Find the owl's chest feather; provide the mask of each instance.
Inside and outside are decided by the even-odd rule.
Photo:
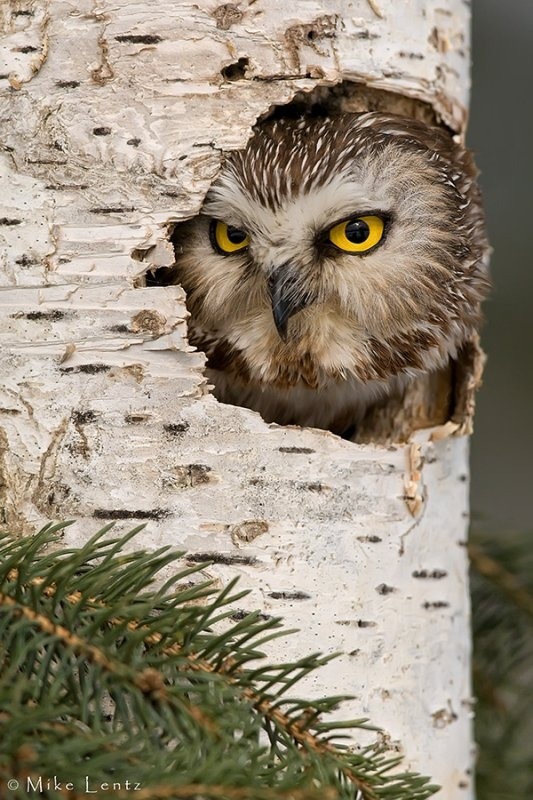
[[[189,341],[207,354],[207,375],[214,386],[214,395],[221,402],[247,407],[260,413],[267,422],[323,428],[341,435],[361,417],[369,406],[406,379],[374,380],[361,381],[353,371],[336,365],[333,351],[326,357],[327,349],[318,355],[306,349],[310,342],[301,341],[298,349],[269,347],[267,336],[258,352],[251,348],[242,350],[218,334],[208,334],[193,325],[189,332]]]
[[[398,381],[394,379],[390,384],[374,381],[363,384],[352,376],[347,379],[324,379],[319,388],[313,388],[302,380],[286,386],[253,381],[243,381],[237,373],[207,369],[207,375],[214,385],[214,395],[221,402],[244,406],[260,413],[266,422],[275,422],[282,425],[295,425],[321,428],[342,435],[362,418],[367,408],[381,396],[387,394]]]

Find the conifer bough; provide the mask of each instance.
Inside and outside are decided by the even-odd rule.
[[[4,535],[0,542],[0,796],[15,800],[33,795],[51,798],[109,797],[168,798],[191,800],[341,800],[425,800],[437,790],[424,777],[398,772],[398,759],[390,759],[374,746],[356,752],[335,743],[346,728],[364,727],[365,721],[335,722],[330,714],[343,698],[293,699],[300,678],[321,667],[326,659],[313,654],[289,664],[268,664],[260,652],[267,640],[284,634],[278,620],[254,613],[234,621],[235,603],[244,596],[233,583],[220,592],[199,579],[200,566],[180,570],[159,589],[152,583],[160,570],[181,558],[166,547],[154,552],[123,552],[124,546],[137,530],[124,537],[110,538],[106,527],[79,549],[57,549],[61,526],[49,526],[32,538],[15,541]]]

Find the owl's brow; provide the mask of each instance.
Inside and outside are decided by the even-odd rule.
[[[325,225],[319,228],[319,232],[326,233],[333,227],[339,224],[363,217],[376,216],[380,217],[384,222],[386,230],[388,226],[389,228],[393,218],[392,212],[378,208],[365,208],[346,213],[339,217],[334,218]]]

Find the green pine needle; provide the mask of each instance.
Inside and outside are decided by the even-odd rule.
[[[329,659],[314,654],[291,664],[257,664],[264,643],[284,633],[279,621],[252,613],[232,623],[233,604],[244,596],[232,583],[220,592],[200,579],[202,565],[181,569],[180,556],[165,547],[154,552],[124,552],[124,547],[140,529],[113,539],[109,525],[78,549],[58,549],[58,535],[64,526],[48,526],[35,537],[17,540],[0,535],[0,796],[8,798],[115,798],[208,800],[425,800],[438,790],[421,776],[397,772],[397,761],[375,746],[354,752],[338,743],[346,728],[366,728],[364,719],[345,722],[323,721],[322,715],[335,709],[343,698],[325,698],[319,701],[285,698],[286,692]],[[175,563],[177,572],[161,586],[153,585],[160,570]]]
[[[533,553],[530,533],[490,535],[474,527],[471,546],[474,644],[474,686],[476,698],[476,737],[479,747],[478,770],[478,800],[522,800],[533,797],[533,592]]]

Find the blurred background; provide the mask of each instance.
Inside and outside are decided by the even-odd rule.
[[[486,308],[487,324],[483,333],[483,345],[489,356],[482,390],[478,397],[472,455],[472,508],[476,519],[492,530],[524,530],[533,528],[533,159],[533,0],[473,0],[473,80],[468,145],[474,150],[481,177],[493,253],[492,266],[494,289]]]
[[[533,306],[533,126],[533,0],[473,0],[473,87],[468,143],[480,169],[491,242],[494,249],[492,264],[494,290],[486,308],[487,323],[481,340],[488,356],[483,388],[479,395],[472,449],[472,515],[471,548],[474,633],[474,691],[476,698],[476,738],[479,746],[477,800],[533,800],[533,422]]]

